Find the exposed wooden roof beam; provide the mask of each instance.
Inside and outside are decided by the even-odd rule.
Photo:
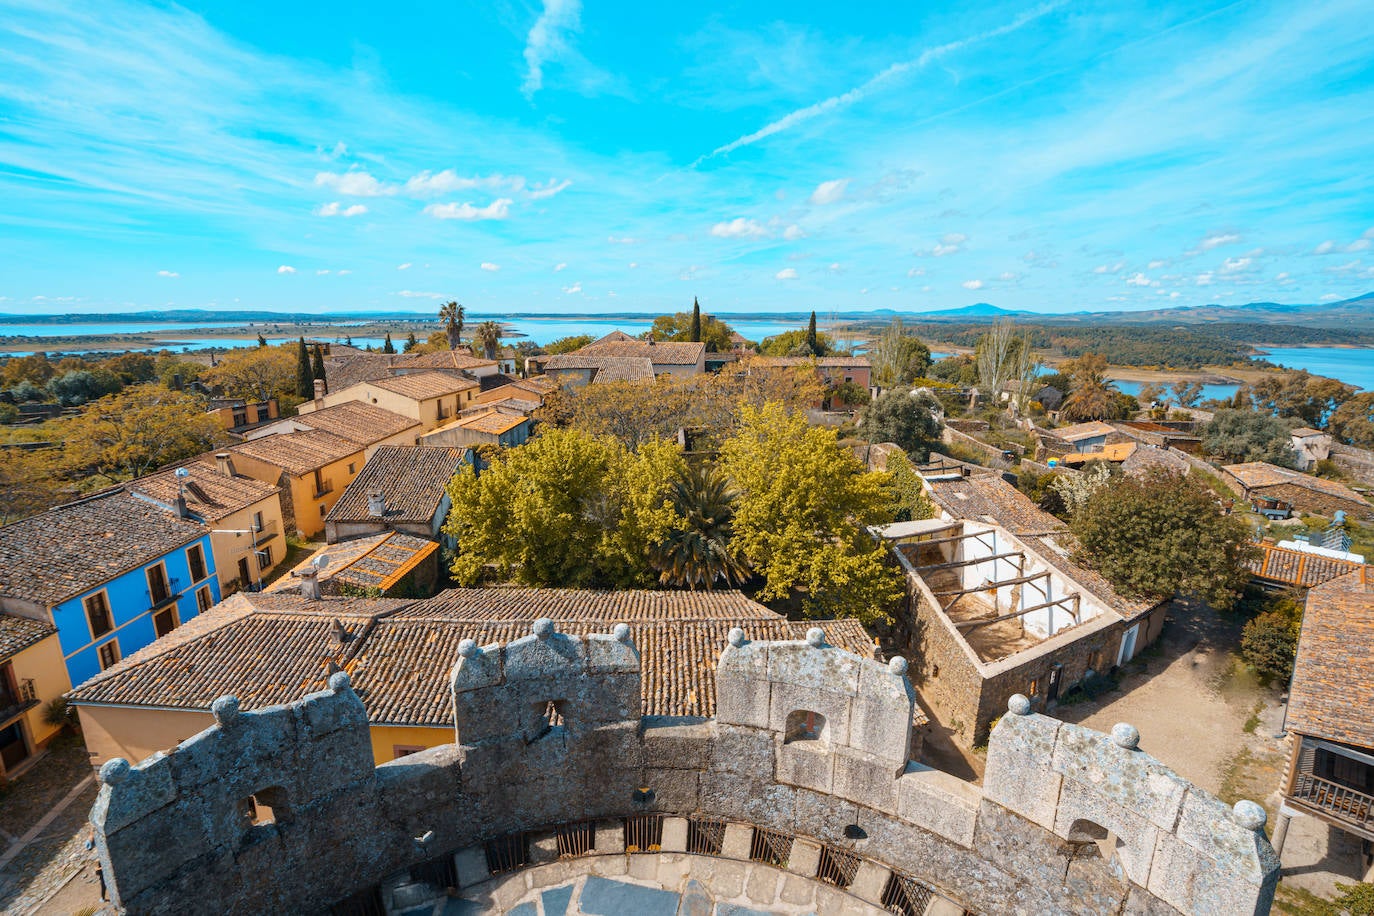
[[[1077,605],[1079,596],[1077,592],[1062,598],[1021,609],[1017,611],[993,617],[959,622],[954,625],[961,631],[1019,617],[1030,613],[1072,601]],[[1077,612],[1072,615],[1077,622]]]

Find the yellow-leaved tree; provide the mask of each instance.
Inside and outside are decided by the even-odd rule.
[[[98,474],[113,481],[141,476],[166,465],[186,459],[211,449],[225,440],[225,433],[218,420],[205,412],[205,404],[200,397],[167,389],[157,384],[128,386],[121,392],[97,399],[86,406],[80,415],[63,422],[61,429],[64,445],[64,462],[73,475]]]

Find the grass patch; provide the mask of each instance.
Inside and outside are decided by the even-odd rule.
[[[1337,916],[1339,911],[1328,901],[1305,889],[1280,883],[1276,890],[1273,912],[1290,916]]]
[[[1258,728],[1260,721],[1260,713],[1264,706],[1263,701],[1259,701],[1255,705],[1251,713],[1243,725],[1243,730],[1245,734],[1254,734]]]

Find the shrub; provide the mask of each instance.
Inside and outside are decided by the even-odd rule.
[[[1301,622],[1301,616],[1284,606],[1263,612],[1248,622],[1243,629],[1241,644],[1242,657],[1259,674],[1288,681],[1292,674]]]

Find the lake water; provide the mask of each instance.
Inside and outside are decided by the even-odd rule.
[[[107,323],[53,324],[0,324],[0,336],[54,337],[144,333],[169,330],[232,327],[242,326],[242,322],[211,322],[193,324],[179,323]]]
[[[1327,376],[1358,387],[1366,391],[1374,390],[1374,350],[1354,348],[1289,348],[1267,347],[1261,358],[1292,369],[1304,369],[1315,375]]]

